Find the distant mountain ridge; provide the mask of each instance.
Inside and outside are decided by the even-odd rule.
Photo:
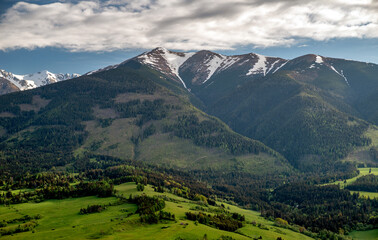
[[[72,74],[68,73],[64,74],[60,73],[58,74],[52,73],[46,70],[32,74],[20,75],[5,71],[0,69],[0,94],[4,94],[12,92],[19,91],[27,90],[35,88],[49,84],[74,78],[81,76],[78,74]]]

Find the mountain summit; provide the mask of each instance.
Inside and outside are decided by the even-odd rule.
[[[209,51],[205,50],[194,52],[174,52],[161,47],[158,47],[149,52],[144,53],[138,56],[134,59],[166,75],[171,78],[178,80],[182,83],[185,88],[202,85],[204,84],[219,74],[229,71],[238,71],[240,74],[251,77],[256,76],[265,76],[274,73],[288,61],[280,58],[270,57],[252,53],[241,55],[227,56]]]

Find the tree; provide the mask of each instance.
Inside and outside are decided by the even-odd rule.
[[[137,186],[137,190],[140,191],[144,191],[144,185],[139,183]]]

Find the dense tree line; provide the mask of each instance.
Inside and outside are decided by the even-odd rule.
[[[114,185],[109,183],[105,181],[98,181],[94,182],[81,182],[75,185],[71,185],[67,183],[67,181],[65,185],[44,185],[43,187],[35,189],[35,191],[27,192],[12,193],[10,190],[5,193],[0,194],[0,204],[9,204],[22,203],[30,201],[35,201],[39,202],[48,199],[62,199],[72,197],[95,196],[104,197],[108,197],[114,195]]]
[[[345,187],[346,189],[354,191],[361,191],[374,192],[378,192],[378,176],[373,174],[371,174],[364,176],[360,177],[354,182]]]
[[[29,189],[39,188],[44,186],[48,186],[52,185],[57,186],[68,186],[69,184],[79,180],[79,178],[75,177],[71,174],[55,172],[41,172],[43,173],[31,174],[26,174],[22,176],[11,177],[4,179],[0,179],[0,186],[3,190],[7,190],[11,189],[16,190],[16,189],[31,188]]]
[[[317,186],[299,183],[284,185],[276,189],[273,193],[272,198],[262,211],[263,216],[269,217],[280,218],[284,219],[290,223],[303,226],[314,232],[318,232],[325,229],[338,233],[342,229],[346,233],[363,225],[367,228],[377,227],[376,222],[376,216],[370,215],[378,210],[378,200],[368,200],[359,198],[358,194],[352,194],[347,190],[340,189],[338,185]]]

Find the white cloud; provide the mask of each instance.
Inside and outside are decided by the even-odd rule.
[[[207,49],[211,50],[222,49],[231,49],[239,45],[252,45],[260,47],[265,47],[296,44],[298,39],[310,39],[322,41],[335,38],[378,38],[378,6],[377,1],[361,0],[320,0],[316,1],[302,0],[237,0],[233,1],[219,0],[204,0],[200,1],[188,0],[118,0],[96,1],[62,1],[43,5],[20,2],[11,7],[0,19],[0,50],[6,50],[18,48],[55,47],[62,47],[74,51],[109,51],[121,49],[164,47],[184,50]]]

